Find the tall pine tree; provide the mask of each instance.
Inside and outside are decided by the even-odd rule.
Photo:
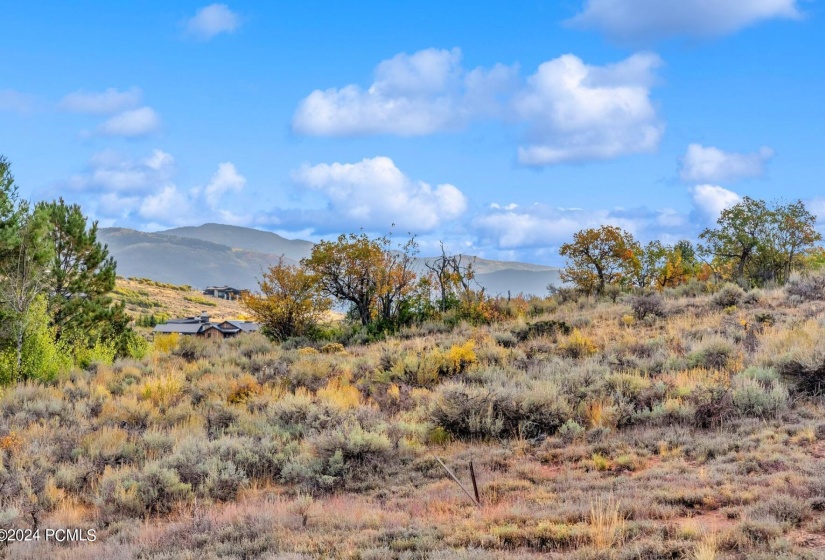
[[[116,280],[116,263],[108,253],[108,248],[97,240],[97,221],[89,225],[78,204],[67,204],[62,198],[57,201],[38,203],[34,211],[46,214],[49,225],[45,240],[53,247],[53,256],[49,265],[49,312],[56,327],[58,339],[68,336],[85,339],[90,345],[100,339],[114,341],[119,351],[124,351],[125,339],[129,332],[129,320],[122,305],[113,305],[109,293],[114,289]]]

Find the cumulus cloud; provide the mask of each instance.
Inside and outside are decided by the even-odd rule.
[[[330,224],[349,229],[362,227],[388,230],[393,223],[398,227],[409,231],[420,232],[431,231],[446,221],[460,217],[467,210],[467,198],[458,188],[450,184],[440,184],[434,187],[424,182],[413,180],[400,171],[389,157],[365,158],[358,163],[341,163],[306,165],[293,173],[293,180],[299,186],[322,193],[329,202],[325,217],[314,216],[322,221],[315,224],[316,229]]]
[[[662,62],[655,54],[637,54],[617,64],[599,67],[589,66],[577,57],[569,54],[540,65],[538,71],[527,79],[527,86],[514,98],[514,107],[518,115],[528,125],[527,144],[519,147],[519,161],[524,165],[541,166],[561,163],[614,158],[622,155],[655,151],[663,134],[664,127],[650,98],[650,89],[655,81],[654,71]]]
[[[611,225],[619,227],[629,232],[642,242],[656,239],[670,245],[681,239],[695,239],[702,228],[716,221],[720,212],[741,200],[737,194],[717,186],[702,185],[689,190],[690,207],[684,211],[671,208],[652,209],[647,207],[600,209],[560,208],[540,203],[526,205],[494,203],[473,218],[470,223],[477,246],[488,247],[496,254],[510,253],[510,258],[532,260],[533,255],[543,254],[554,260],[561,244],[571,241],[575,233],[583,229]]]
[[[204,40],[208,40],[222,33],[232,33],[240,27],[241,23],[240,17],[229,9],[227,5],[215,3],[199,9],[193,17],[186,22],[186,30],[189,35]]]
[[[134,137],[146,136],[158,130],[161,123],[160,118],[156,112],[150,107],[142,107],[137,109],[124,111],[108,119],[97,128],[97,132],[102,135],[111,136]]]
[[[73,176],[69,182],[69,187],[76,191],[100,193],[100,194],[115,193],[122,195],[147,195],[157,186],[170,181],[175,171],[175,160],[170,154],[156,149],[148,157],[140,159],[131,159],[111,150],[100,152],[92,156],[83,173]]]
[[[507,86],[514,77],[513,69],[500,65],[489,71],[478,69],[468,74],[461,66],[461,51],[457,49],[447,50],[427,49],[411,54],[402,53],[377,65],[373,82],[367,90],[353,84],[338,89],[316,90],[300,102],[292,123],[293,128],[298,134],[329,136],[352,136],[376,134],[393,134],[403,136],[425,135],[440,131],[458,129],[483,108],[489,109],[489,95]]]
[[[524,143],[519,149],[519,160],[523,165],[537,166],[616,157],[621,155],[654,151],[658,146],[664,127],[650,98],[651,89],[656,83],[655,70],[663,63],[655,54],[638,54],[616,64],[601,66],[588,65],[574,55],[565,55],[540,65],[536,73],[522,80],[517,66],[498,64],[489,69],[479,68],[469,71],[462,67],[460,49],[447,50],[427,49],[410,55],[402,53],[380,63],[376,68],[373,82],[366,90],[354,84],[338,88],[314,91],[300,103],[293,118],[293,130],[298,134],[328,136],[352,136],[382,134],[405,136],[423,135],[460,129],[477,120],[495,119],[525,130]]]
[[[240,192],[246,184],[246,178],[239,173],[234,165],[230,162],[219,163],[217,172],[212,177],[210,183],[205,187],[204,194],[206,200],[212,208],[216,207],[223,196],[229,191]]]
[[[714,185],[705,184],[693,187],[691,190],[692,199],[695,211],[698,215],[708,223],[715,222],[718,218],[722,211],[740,202],[741,198],[738,194],[722,187]]]
[[[70,178],[65,188],[71,197],[81,200],[84,206],[92,208],[94,217],[104,223],[141,228],[151,224],[154,228],[197,224],[216,219],[226,222],[236,222],[240,220],[227,208],[218,208],[227,192],[241,192],[247,181],[231,162],[221,163],[207,185],[202,187],[182,188],[174,182],[177,170],[173,156],[161,150],[155,150],[146,157],[137,159],[127,157],[110,150],[93,155],[83,172]]]
[[[498,249],[512,250],[556,247],[561,244],[570,241],[575,233],[584,228],[614,225],[636,234],[649,219],[626,216],[606,210],[586,210],[579,208],[557,208],[545,204],[535,203],[528,206],[492,204],[487,213],[478,216],[471,222],[483,244],[491,244]]]
[[[725,152],[715,147],[705,147],[696,143],[690,144],[683,159],[680,175],[683,180],[694,183],[731,182],[746,178],[759,177],[763,175],[765,165],[774,155],[774,151],[768,147],[762,147],[757,152],[745,154]]]
[[[111,114],[138,106],[142,96],[142,91],[138,88],[134,87],[125,91],[121,91],[115,88],[109,88],[101,92],[94,92],[78,91],[65,95],[59,103],[59,107],[63,110],[71,112],[94,114]]]
[[[773,19],[793,19],[801,17],[796,0],[680,0],[676,2],[667,2],[660,0],[587,0],[583,11],[568,22],[575,27],[600,30],[613,40],[635,42],[661,39],[675,36],[694,37],[709,37],[725,35],[762,21]]]

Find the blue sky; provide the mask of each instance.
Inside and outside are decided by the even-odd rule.
[[[449,248],[490,257],[559,265],[558,246],[579,229],[609,223],[626,228],[642,240],[691,238],[741,197],[803,199],[824,221],[825,75],[825,12],[819,0],[565,0],[526,2],[300,2],[132,2],[17,3],[4,9],[4,32],[0,38],[0,152],[10,160],[23,196],[33,199],[60,197],[77,202],[103,226],[123,226],[149,231],[208,222],[233,223],[315,240],[351,231],[416,233],[426,254],[443,240]]]

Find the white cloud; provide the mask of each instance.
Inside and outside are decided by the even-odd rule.
[[[92,92],[78,91],[65,95],[58,105],[61,109],[72,112],[95,114],[109,114],[136,107],[140,102],[143,92],[138,88],[134,87],[125,91],[121,91],[115,88],[109,88],[102,92]]]
[[[717,220],[722,211],[740,202],[741,200],[740,196],[736,193],[719,186],[706,184],[696,186],[691,189],[692,199],[695,209],[704,220],[710,223]]]
[[[230,162],[219,163],[217,172],[212,177],[210,182],[206,187],[204,191],[204,196],[208,204],[213,208],[217,206],[220,200],[227,191],[239,192],[243,189],[246,183],[246,178],[239,174],[235,166]]]
[[[377,65],[373,82],[367,90],[353,84],[338,88],[314,91],[299,104],[292,122],[293,130],[299,134],[329,136],[352,136],[382,134],[405,136],[423,135],[460,129],[477,120],[494,119],[526,128],[524,143],[519,149],[519,160],[523,165],[542,166],[566,162],[613,158],[621,155],[654,151],[658,146],[664,127],[650,98],[650,91],[656,81],[655,70],[663,63],[655,54],[638,54],[616,64],[592,67],[571,54],[543,63],[535,74],[520,82],[517,67],[498,64],[489,69],[479,68],[468,71],[461,66],[461,50],[426,49],[412,54],[400,54]]]
[[[587,0],[583,11],[568,22],[575,27],[598,29],[614,40],[635,42],[653,40],[676,36],[703,37],[719,36],[734,32],[761,21],[780,18],[787,19],[800,18],[797,0],[682,0],[674,1],[652,0]]]
[[[540,166],[569,162],[615,158],[622,155],[655,151],[663,134],[664,127],[650,98],[650,88],[655,80],[654,70],[661,65],[661,59],[653,54],[637,54],[617,64],[599,67],[586,65],[578,57],[568,54],[541,65],[536,73],[528,78],[526,87],[514,98],[514,107],[518,115],[528,125],[527,144],[519,147],[519,160],[523,165]]]
[[[142,107],[137,109],[124,111],[112,117],[100,125],[97,130],[99,134],[110,136],[137,137],[151,134],[159,129],[161,122],[159,117],[155,111],[149,107]]]
[[[461,53],[459,49],[448,50],[426,49],[410,55],[403,53],[380,63],[375,70],[375,78],[371,86],[365,90],[353,84],[338,89],[316,90],[301,102],[293,118],[292,128],[299,134],[333,136],[351,136],[377,134],[394,134],[404,136],[424,135],[460,127],[466,122],[472,108],[461,105],[463,71],[461,64]],[[506,80],[505,72],[499,68],[495,75]],[[477,75],[472,78],[476,83],[483,78]]]
[[[252,218],[232,213],[233,200],[223,200],[228,192],[240,192],[247,182],[231,162],[220,163],[207,186],[184,189],[175,183],[176,167],[174,157],[158,149],[142,159],[127,158],[109,149],[94,155],[83,172],[72,177],[64,188],[83,203],[84,208],[91,207],[94,217],[103,223],[114,224],[125,227],[162,227],[198,224],[215,220],[239,224]]]
[[[178,190],[177,186],[169,184],[163,187],[156,193],[143,199],[140,203],[137,212],[141,219],[160,224],[178,225],[191,224],[193,209],[193,202],[191,198]]]
[[[723,182],[730,182],[746,178],[759,177],[763,175],[765,165],[774,155],[774,151],[768,147],[762,147],[758,152],[747,154],[732,153],[726,152],[714,147],[705,147],[696,143],[690,144],[682,161],[681,178],[686,181],[696,183]]]
[[[472,223],[483,243],[491,243],[498,249],[513,250],[556,247],[571,240],[574,234],[581,229],[606,225],[615,225],[635,234],[639,232],[649,220],[628,218],[614,213],[608,210],[597,210],[589,211],[578,208],[557,208],[538,203],[524,207],[514,204],[503,205],[493,204],[490,212],[476,217]]]
[[[174,159],[171,155],[160,150],[154,150],[151,155],[144,159],[134,160],[123,156],[111,150],[107,150],[94,155],[90,160],[84,173],[73,176],[69,182],[70,189],[77,191],[101,193],[116,193],[120,195],[144,195],[150,193],[155,188],[170,181],[174,173]]]
[[[208,40],[221,33],[232,33],[240,27],[241,23],[240,17],[229,9],[227,5],[215,3],[199,9],[193,17],[187,21],[186,26],[187,33],[203,40]]]
[[[293,173],[293,179],[298,185],[323,193],[330,203],[324,220],[329,224],[334,223],[351,229],[360,227],[387,230],[393,223],[399,228],[416,232],[431,231],[446,221],[457,219],[467,210],[467,198],[457,187],[449,184],[441,184],[434,187],[421,181],[414,181],[402,173],[390,158],[385,157],[365,158],[357,163],[342,163],[306,165]],[[315,227],[324,227],[319,223]]]

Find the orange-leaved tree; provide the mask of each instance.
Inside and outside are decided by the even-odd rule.
[[[283,340],[295,336],[310,336],[331,306],[331,300],[323,294],[317,276],[302,266],[289,265],[281,258],[278,263],[267,270],[259,282],[260,294],[244,293],[241,300],[242,305],[249,310],[256,320],[261,323],[263,332],[274,339]]]
[[[577,289],[588,294],[601,294],[607,285],[624,285],[629,281],[633,273],[640,266],[638,255],[642,252],[632,235],[618,227],[606,225],[597,229],[593,228],[585,229],[576,233],[572,243],[563,244],[560,249],[560,254],[569,260],[560,274],[561,281],[573,283]]]
[[[416,273],[412,270],[417,246],[413,238],[393,251],[391,238],[387,235],[372,240],[366,233],[339,236],[336,241],[322,241],[314,246],[310,257],[302,260],[302,265],[314,273],[324,294],[351,305],[354,313],[363,326],[370,325],[378,321],[389,327],[398,322],[415,287]]]

